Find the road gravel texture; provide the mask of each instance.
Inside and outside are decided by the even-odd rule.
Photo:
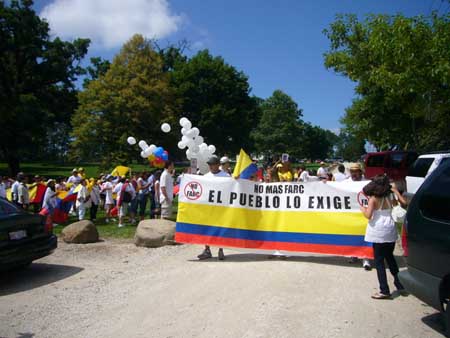
[[[155,249],[139,248],[130,243],[116,240],[107,240],[99,243],[84,245],[70,245],[60,242],[55,253],[34,263],[26,270],[0,275],[0,337],[65,337],[125,337],[228,337],[307,337],[368,337],[381,338],[442,337],[443,328],[438,313],[412,296],[405,297],[394,294],[394,300],[371,300],[370,295],[378,290],[375,270],[367,272],[358,264],[351,264],[343,257],[304,255],[285,259],[270,259],[264,254],[244,253],[225,249],[226,261],[219,261],[215,258],[200,262],[195,257],[202,250],[202,246],[186,245],[171,246]]]

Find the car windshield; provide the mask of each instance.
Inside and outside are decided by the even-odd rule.
[[[434,158],[418,158],[414,163],[409,169],[408,172],[408,176],[419,177],[425,177],[430,167],[434,160]]]
[[[2,216],[12,214],[20,213],[21,211],[18,207],[6,200],[0,198],[0,216]]]

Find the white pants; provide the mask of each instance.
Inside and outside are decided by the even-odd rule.
[[[83,220],[85,216],[86,210],[86,206],[84,204],[80,204],[78,207],[78,212],[79,220]]]

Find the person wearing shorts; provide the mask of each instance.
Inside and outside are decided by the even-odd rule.
[[[173,188],[173,183],[174,181],[172,176],[174,167],[173,161],[167,161],[165,164],[165,169],[161,176],[160,181],[160,194],[161,214],[161,218],[165,219],[169,219],[172,215]]]

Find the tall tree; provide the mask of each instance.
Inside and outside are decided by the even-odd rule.
[[[370,15],[363,21],[359,21],[355,15],[339,15],[334,23],[325,32],[331,43],[330,51],[325,54],[325,66],[339,73],[346,76],[357,83],[356,90],[357,97],[348,109],[342,121],[351,133],[359,138],[364,137],[379,148],[386,146],[414,147],[420,150],[442,149],[450,147],[450,140],[447,136],[450,125],[450,42],[450,13],[440,16],[434,12],[429,18],[420,16],[409,18],[402,16]]]
[[[101,158],[105,167],[137,157],[140,152],[136,149],[131,150],[126,140],[130,136],[160,145],[171,137],[163,135],[160,128],[162,121],[175,121],[173,115],[174,109],[173,105],[174,99],[169,84],[168,75],[163,68],[164,64],[162,58],[154,49],[151,42],[140,35],[134,35],[114,58],[111,65],[104,75],[100,74],[98,79],[90,81],[84,91],[79,93],[79,100],[80,104],[72,119],[73,127],[73,141],[71,145],[71,157],[78,161],[97,158]],[[171,144],[175,144],[177,140],[170,140]]]
[[[72,42],[65,42],[56,37],[53,41],[49,37],[49,27],[46,21],[41,20],[32,8],[33,1],[29,0],[10,1],[9,6],[0,0],[0,116],[5,127],[0,135],[0,152],[8,163],[10,173],[14,174],[19,170],[21,157],[29,151],[39,151],[46,143],[46,132],[56,123],[63,123],[67,121],[76,103],[73,99],[76,94],[74,82],[79,74],[84,73],[79,63],[87,52],[89,44],[89,39],[77,39]]]
[[[199,52],[189,60],[184,60],[178,57],[173,64],[173,71],[171,75],[171,84],[175,91],[181,105],[178,116],[186,116],[199,128],[207,143],[215,145],[219,153],[226,153],[233,154],[238,153],[240,148],[252,149],[252,144],[249,136],[251,131],[256,125],[259,117],[257,103],[255,99],[249,96],[250,90],[247,76],[227,63],[220,57],[214,57],[205,49]]]
[[[301,141],[304,130],[301,119],[302,113],[297,104],[291,97],[280,90],[275,90],[271,96],[261,103],[262,114],[258,125],[252,134],[257,152],[264,155],[271,156],[283,153],[288,153],[293,156],[299,156],[301,153]]]

